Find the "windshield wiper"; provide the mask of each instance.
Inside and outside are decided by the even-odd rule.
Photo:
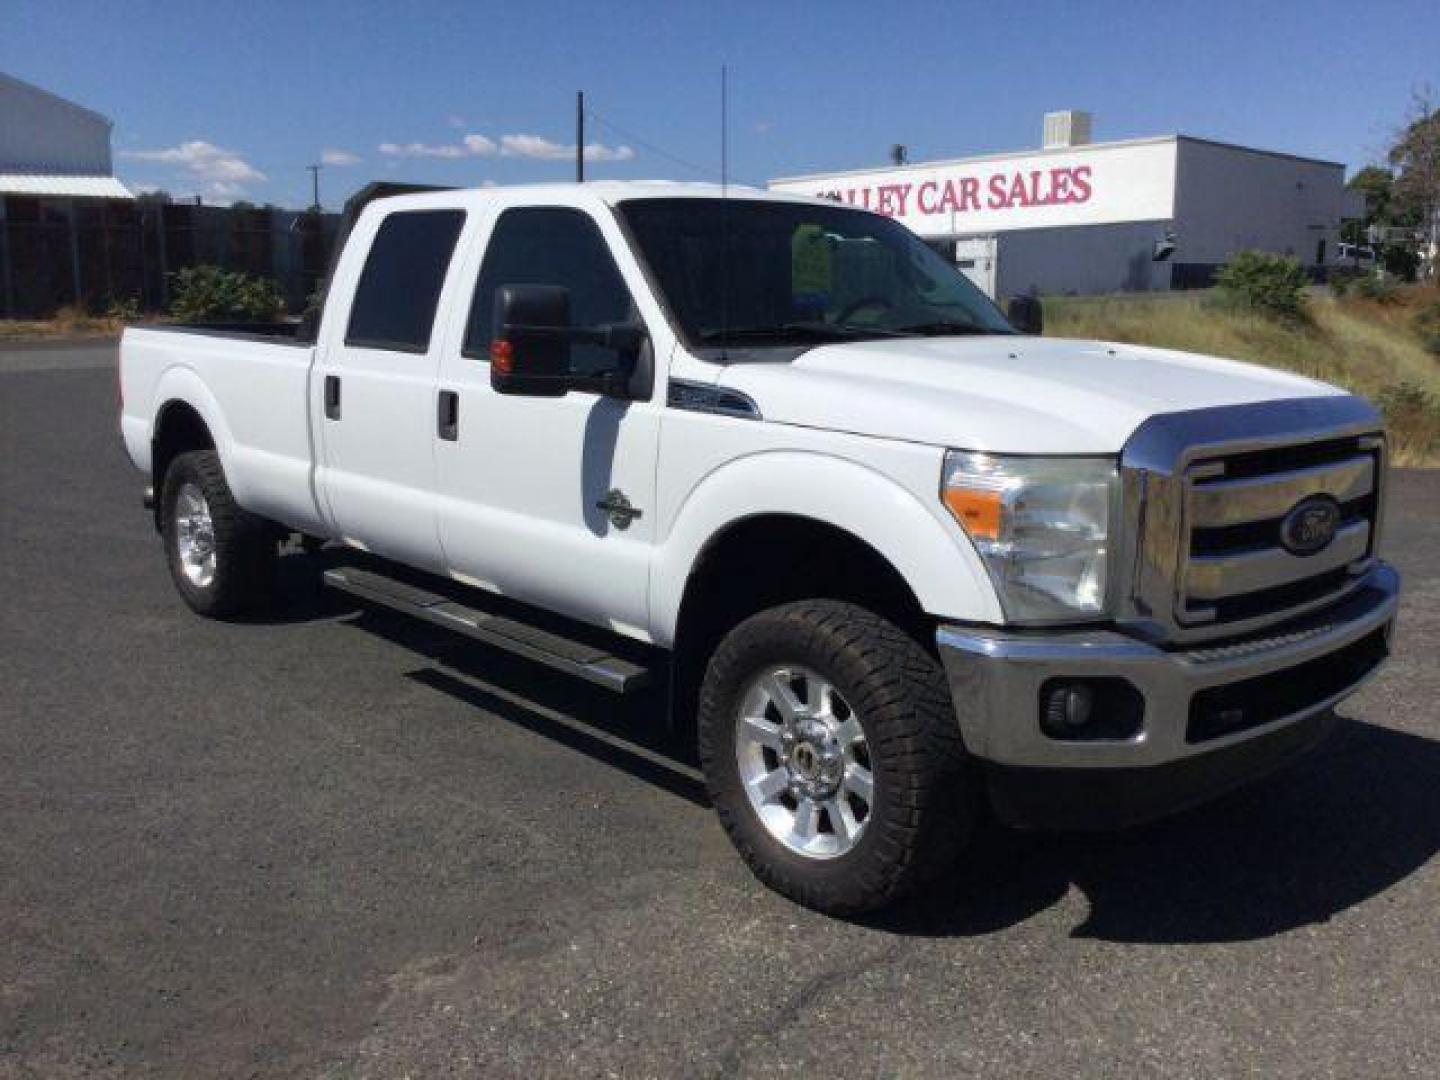
[[[902,332],[924,336],[1001,335],[1013,335],[1014,331],[981,327],[975,324],[950,321],[934,321],[903,326],[896,329]]]
[[[742,342],[772,339],[779,341],[839,341],[863,339],[870,337],[896,337],[913,336],[907,329],[902,329],[817,322],[791,322],[768,327],[736,327],[708,330],[698,335],[701,342],[710,343]]]

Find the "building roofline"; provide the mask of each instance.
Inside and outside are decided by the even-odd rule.
[[[1186,135],[1176,135],[1177,140],[1274,158],[1345,169],[1346,163],[1280,151],[1267,150],[1225,141]]]
[[[21,90],[59,104],[71,111],[87,118],[100,121],[108,128],[113,129],[113,120],[95,111],[59,95],[2,71],[0,71],[0,83],[8,84]]]
[[[1251,147],[1176,133],[1167,135],[1089,143],[1077,146],[1027,149],[1009,152],[999,152],[956,158],[909,163],[902,165],[880,165],[856,169],[798,174],[772,178],[770,184],[864,176],[879,173],[903,172],[916,169],[966,165],[997,161],[1087,152],[1168,143],[1190,142],[1270,157],[1343,168],[1343,163]]]

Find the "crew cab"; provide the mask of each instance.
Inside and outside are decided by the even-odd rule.
[[[848,914],[889,904],[957,857],[987,805],[1004,821],[1027,827],[1124,825],[1191,805],[1274,768],[1324,738],[1336,706],[1387,656],[1399,578],[1379,556],[1387,457],[1381,421],[1367,401],[1311,379],[1222,359],[1122,344],[1042,338],[1035,300],[1003,313],[956,269],[892,219],[856,208],[730,186],[600,183],[469,190],[366,189],[351,202],[319,317],[293,329],[136,327],[121,342],[122,432],[130,458],[145,474],[174,585],[196,613],[223,617],[270,602],[279,544],[331,542],[329,585],[621,694],[663,686],[674,721],[690,732],[720,821],[757,876],[786,895],[822,910]]]

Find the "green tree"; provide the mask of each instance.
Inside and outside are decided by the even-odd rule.
[[[1360,169],[1346,184],[1347,189],[1361,193],[1365,200],[1365,213],[1362,219],[1345,221],[1342,231],[1342,239],[1349,243],[1363,244],[1367,242],[1369,228],[1374,224],[1389,225],[1392,206],[1394,177],[1390,170],[1382,166],[1371,164]]]
[[[1426,239],[1421,250],[1431,277],[1436,275],[1436,261],[1440,256],[1440,109],[1434,106],[1429,91],[1425,90],[1414,95],[1408,120],[1399,132],[1388,154],[1389,162],[1394,170],[1393,203],[1402,224],[1414,224]]]

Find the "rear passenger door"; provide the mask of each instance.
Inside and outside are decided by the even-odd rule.
[[[440,340],[434,328],[437,310],[445,310],[447,278],[466,218],[463,209],[396,209],[374,221],[368,234],[351,238],[368,252],[360,269],[331,288],[342,299],[348,291],[350,306],[328,318],[311,394],[323,451],[317,476],[334,532],[348,543],[412,565],[433,570],[442,570],[434,495],[435,394]]]

